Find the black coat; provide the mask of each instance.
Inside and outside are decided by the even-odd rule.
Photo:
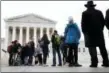
[[[12,52],[14,53],[18,53],[18,49],[23,47],[21,45],[19,42],[18,44],[14,44],[12,48]]]
[[[48,54],[49,53],[49,49],[48,46],[50,42],[48,39],[49,38],[44,37],[40,40],[43,41],[42,50],[44,54]]]
[[[28,45],[24,46],[23,45],[22,51],[22,55],[25,56],[33,56],[34,52],[34,48],[30,46],[26,46]]]
[[[106,21],[106,26],[109,30],[109,8],[106,12],[105,23]]]
[[[103,30],[105,23],[105,22],[102,12],[98,10],[94,9],[90,10],[87,10],[82,13],[82,20],[81,24],[83,35],[84,33],[85,45],[87,47],[95,47],[100,45],[104,45],[104,41]]]
[[[29,50],[27,45],[22,47],[22,52],[21,52],[23,57],[28,56],[29,56]]]
[[[28,53],[29,51],[28,55],[30,56],[33,56],[34,54],[34,47],[30,47],[32,46],[28,47]]]

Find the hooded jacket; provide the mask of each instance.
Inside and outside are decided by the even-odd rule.
[[[65,37],[65,43],[70,44],[74,43],[79,44],[79,40],[81,36],[80,31],[76,23],[71,23],[67,24],[67,27],[65,29],[64,35]]]

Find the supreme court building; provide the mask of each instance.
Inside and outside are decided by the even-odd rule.
[[[50,19],[37,15],[30,13],[32,14],[27,14],[13,17],[5,19],[6,27],[6,39],[5,37],[6,46],[7,46],[9,45],[11,41],[18,40],[21,45],[23,45],[31,40],[33,40],[35,43],[35,47],[37,43],[37,40],[41,38],[42,37],[44,33],[48,33],[47,34],[49,38],[50,41],[50,39],[52,34],[55,29],[56,21],[54,21]]]

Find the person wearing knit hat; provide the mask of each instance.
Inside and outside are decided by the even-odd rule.
[[[68,18],[68,22],[71,23],[75,22],[74,21],[72,16],[69,16]]]
[[[83,66],[79,64],[78,61],[78,47],[79,41],[81,36],[80,31],[76,23],[74,23],[74,21],[72,17],[70,16],[68,19],[68,23],[65,29],[64,35],[65,39],[65,42],[67,46],[68,49],[69,47],[68,58],[69,66],[71,67],[72,66],[79,67]]]

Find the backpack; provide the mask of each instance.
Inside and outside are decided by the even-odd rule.
[[[9,53],[12,52],[12,45],[8,46],[7,50]]]
[[[59,35],[55,35],[55,44],[59,45],[60,43],[60,36]]]
[[[70,44],[76,42],[76,34],[75,36],[76,32],[74,30],[76,29],[72,27],[69,27],[66,34],[65,42]]]

